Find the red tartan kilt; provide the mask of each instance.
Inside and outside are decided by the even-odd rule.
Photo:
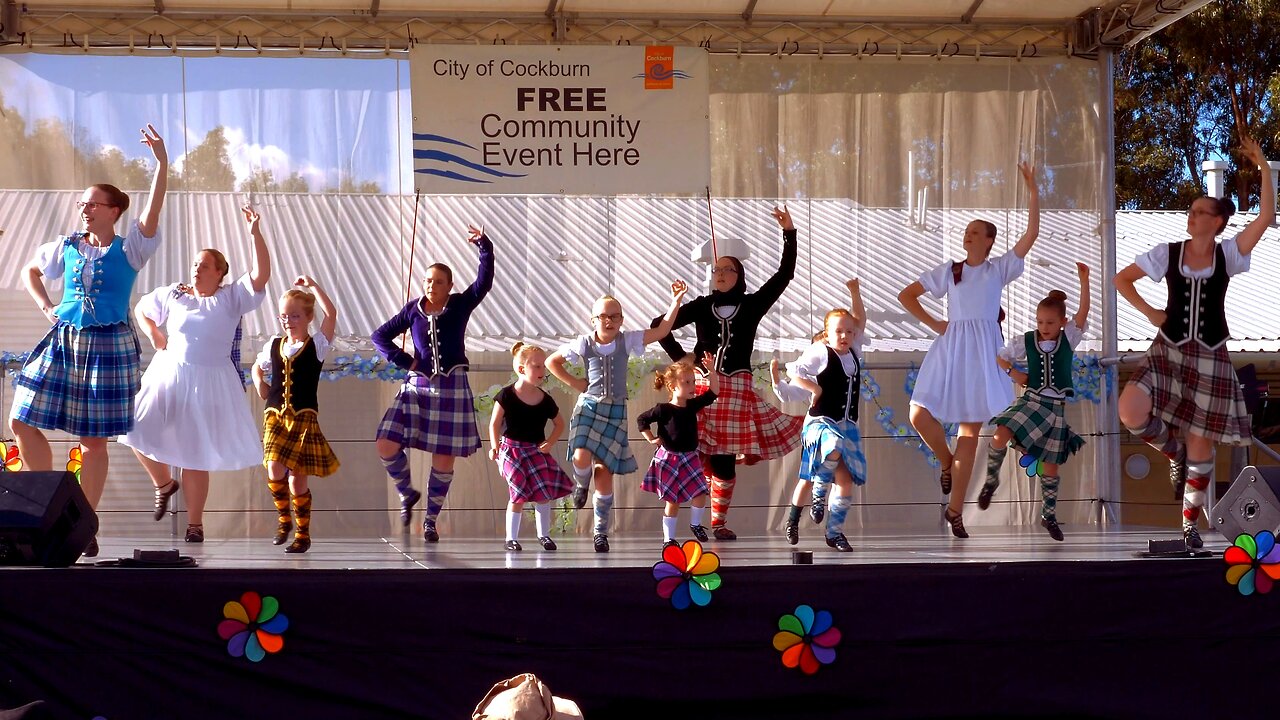
[[[748,371],[729,375],[720,374],[720,390],[714,403],[698,413],[699,429],[699,452],[708,455],[728,455],[741,456],[748,465],[760,460],[780,458],[800,447],[804,417],[788,415],[762,399],[753,386],[753,376]],[[709,385],[705,377],[699,377],[697,381],[697,394],[707,391]]]
[[[1157,334],[1142,364],[1128,381],[1141,387],[1152,399],[1153,413],[1181,433],[1194,433],[1220,443],[1247,445],[1252,441],[1251,422],[1235,370],[1225,345],[1215,349],[1207,349],[1193,340],[1176,347],[1161,334]]]

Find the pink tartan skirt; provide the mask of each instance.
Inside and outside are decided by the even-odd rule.
[[[707,493],[708,487],[702,464],[696,451],[684,452],[672,452],[663,447],[659,447],[642,481],[641,487],[643,491],[655,493],[664,502],[684,503]]]
[[[787,415],[762,399],[753,386],[753,376],[746,371],[729,375],[720,374],[720,390],[714,403],[698,413],[699,431],[699,452],[708,455],[720,454],[741,456],[746,464],[752,464],[761,460],[779,458],[799,448],[802,440],[803,417]],[[709,386],[705,378],[699,377],[697,384],[698,395],[706,391]]]
[[[1225,345],[1210,350],[1194,340],[1176,346],[1158,333],[1140,367],[1128,381],[1140,387],[1152,398],[1154,414],[1182,434],[1192,433],[1204,436],[1218,443],[1247,446],[1252,441],[1251,422],[1235,370]]]
[[[540,450],[536,444],[513,440],[503,436],[499,446],[498,462],[501,474],[508,483],[509,497],[512,502],[525,502],[544,503],[567,496],[572,491],[572,481],[551,455]]]

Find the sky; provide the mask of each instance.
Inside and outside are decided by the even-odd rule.
[[[271,169],[278,179],[296,171],[309,178],[313,189],[334,184],[343,171],[360,181],[375,180],[385,192],[412,192],[408,62],[404,60],[254,57],[181,58],[23,53],[0,57],[0,81],[5,105],[16,109],[31,126],[39,119],[54,118],[84,128],[93,143],[119,148],[129,157],[150,157],[149,151],[139,143],[139,129],[151,121],[165,138],[174,164],[180,169],[183,155],[219,124],[226,129],[232,166],[239,181],[258,169]]]

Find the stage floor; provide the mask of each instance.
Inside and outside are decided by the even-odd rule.
[[[426,544],[417,533],[385,538],[317,538],[308,553],[292,555],[265,539],[208,539],[203,543],[186,543],[177,537],[99,537],[101,552],[97,559],[81,559],[79,567],[132,555],[134,549],[155,550],[174,549],[196,560],[200,567],[214,569],[423,570],[438,569],[563,569],[649,567],[659,560],[660,539],[650,536],[612,536],[610,553],[595,553],[590,536],[556,536],[558,551],[544,552],[532,536],[522,538],[523,552],[505,552],[501,538],[445,538],[438,544]],[[1149,539],[1177,539],[1179,535],[1175,529],[1126,526],[1064,526],[1065,542],[1053,542],[1042,528],[978,528],[965,540],[955,539],[943,528],[935,532],[869,533],[848,536],[854,552],[840,553],[827,547],[817,525],[802,525],[800,545],[790,547],[781,536],[740,537],[737,541],[704,543],[704,549],[718,554],[724,566],[771,566],[792,564],[792,549],[812,551],[814,565],[1132,561],[1146,548]],[[1217,532],[1205,530],[1206,549],[1219,554],[1229,545]]]

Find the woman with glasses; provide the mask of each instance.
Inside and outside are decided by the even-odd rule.
[[[399,495],[403,527],[409,526],[412,509],[421,499],[423,494],[412,486],[407,449],[412,448],[432,454],[432,464],[427,486],[427,505],[423,525],[424,540],[433,543],[440,540],[436,524],[452,481],[456,458],[471,456],[481,445],[475,415],[474,398],[469,385],[465,335],[470,316],[493,287],[494,271],[494,246],[483,230],[470,225],[468,241],[480,250],[476,279],[463,292],[453,293],[453,276],[448,264],[434,263],[427,270],[424,295],[411,301],[372,334],[372,343],[389,362],[410,372],[376,430],[376,450]],[[413,339],[412,355],[396,343],[407,331]]]
[[[1156,245],[1118,273],[1114,280],[1117,291],[1159,329],[1140,367],[1129,380],[1119,398],[1119,418],[1128,429],[1170,459],[1175,496],[1182,494],[1182,533],[1189,549],[1203,546],[1197,527],[1214,467],[1214,444],[1249,445],[1252,437],[1249,417],[1226,344],[1230,337],[1225,316],[1225,295],[1231,276],[1249,270],[1251,253],[1275,217],[1275,188],[1271,172],[1259,143],[1246,136],[1240,142],[1246,160],[1261,169],[1262,188],[1258,216],[1232,237],[1217,243],[1216,237],[1224,231],[1235,208],[1229,200],[1210,197],[1196,198],[1188,213],[1186,241]],[[1168,297],[1164,310],[1153,307],[1139,293],[1134,284],[1142,276],[1167,285]]]
[[[241,317],[261,305],[271,272],[270,256],[260,226],[260,215],[247,205],[242,210],[254,247],[252,270],[233,283],[222,285],[230,269],[222,252],[210,248],[198,251],[192,265],[190,282],[163,286],[139,299],[134,316],[156,351],[143,377],[136,401],[136,421],[133,430],[119,438],[120,443],[131,447],[155,487],[154,519],[160,520],[167,511],[169,500],[181,487],[185,489],[188,518],[185,542],[204,542],[202,518],[212,471],[231,471],[262,464],[262,448],[237,366],[230,361]],[[181,468],[181,481],[171,478],[171,468]]]
[[[123,238],[115,234],[115,226],[131,203],[128,195],[109,183],[89,186],[76,204],[82,230],[41,246],[21,274],[24,286],[53,326],[31,353],[16,379],[10,425],[28,469],[47,472],[53,468],[52,450],[43,430],[61,430],[79,438],[82,455],[81,485],[91,507],[96,509],[102,496],[108,469],[107,439],[134,427],[134,397],[140,380],[140,347],[129,317],[129,303],[137,274],[155,253],[161,241],[158,222],[167,186],[168,155],[162,138],[150,124],[142,132],[141,142],[149,147],[158,163],[146,204]],[[64,278],[63,298],[54,304],[42,280]],[[84,551],[87,558],[98,555],[96,537]]]
[[[711,527],[716,540],[734,540],[737,536],[726,524],[736,482],[736,462],[741,456],[747,464],[783,456],[799,447],[804,418],[787,415],[765,401],[754,391],[751,361],[758,327],[764,316],[785,291],[793,277],[797,259],[797,234],[788,210],[775,208],[772,214],[784,233],[780,268],[755,292],[747,293],[744,267],[738,258],[724,255],[715,259],[712,294],[692,300],[679,310],[673,327],[677,329],[693,323],[697,335],[692,360],[699,362],[708,351],[715,357],[715,366],[702,368],[704,372],[720,372],[720,393],[715,403],[699,414],[700,430],[699,452],[705,457],[704,467],[708,470],[712,512]],[[660,342],[674,362],[687,358],[688,352],[669,334]],[[700,393],[709,387],[706,377],[699,379]]]

